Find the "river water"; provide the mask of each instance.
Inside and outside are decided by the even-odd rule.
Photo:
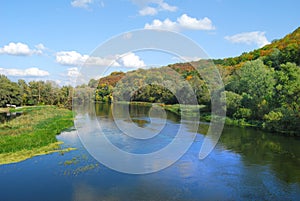
[[[76,130],[71,130],[64,132],[58,136],[59,140],[64,142],[64,147],[74,147],[78,150],[65,153],[57,153],[35,157],[19,163],[0,166],[0,200],[6,201],[13,200],[44,201],[51,200],[123,200],[127,201],[139,200],[231,200],[299,200],[300,196],[300,140],[295,138],[279,136],[247,128],[225,127],[220,140],[210,155],[203,160],[199,160],[199,152],[205,135],[201,134],[207,125],[203,124],[203,128],[201,127],[192,145],[188,150],[177,162],[163,170],[154,173],[138,175],[126,174],[108,168],[93,158],[81,143]],[[160,119],[166,125],[162,131],[162,137],[157,136],[149,142],[137,143],[128,136],[116,137],[119,131],[112,129],[107,134],[109,139],[117,146],[124,150],[139,153],[149,152],[160,149],[165,146],[176,131],[183,123],[188,128],[188,123],[180,122],[180,117],[167,112],[166,119]],[[87,107],[77,114],[86,117],[87,121],[95,120],[108,128],[114,122],[111,110],[113,105],[103,104],[97,104],[96,107]],[[152,124],[147,116],[150,109],[148,106],[131,106],[130,114],[135,124],[142,129]],[[92,135],[91,130],[86,130],[87,134]],[[188,136],[189,129],[185,129]]]

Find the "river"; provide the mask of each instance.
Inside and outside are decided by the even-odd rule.
[[[57,153],[35,157],[19,163],[0,166],[0,200],[6,201],[15,200],[45,201],[61,200],[65,201],[72,200],[120,200],[131,201],[136,200],[140,201],[145,200],[229,200],[298,200],[300,196],[300,138],[285,137],[259,131],[254,129],[230,127],[226,126],[223,131],[220,141],[210,154],[204,160],[199,160],[199,151],[205,137],[200,129],[188,151],[174,164],[160,171],[148,174],[135,175],[122,173],[111,169],[98,162],[86,150],[74,129],[64,132],[58,136],[58,140],[63,141],[66,147],[74,147],[78,150],[65,153]],[[112,127],[114,120],[111,112],[113,105],[103,104],[97,104],[96,107],[89,105],[76,114],[85,117],[87,122],[96,121],[103,126],[109,140],[123,150],[141,154],[161,149],[168,144],[180,126],[184,126],[184,132],[189,135],[189,123],[180,121],[179,117],[167,111],[166,116],[153,118],[157,123],[164,122],[165,127],[161,131],[161,136],[156,136],[148,141],[133,140],[128,136],[119,137],[120,131]],[[130,109],[130,116],[137,127],[155,129],[150,127],[152,125],[148,117],[150,107],[134,105]],[[93,135],[93,130],[86,129],[86,135]]]

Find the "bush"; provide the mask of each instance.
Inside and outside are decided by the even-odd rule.
[[[233,117],[234,115],[234,118],[239,119],[249,119],[251,117],[252,113],[252,111],[248,108],[240,108],[234,113]]]
[[[264,128],[270,131],[283,133],[291,135],[300,136],[300,122],[299,113],[295,112],[292,110],[284,108],[278,108],[274,110],[263,116],[265,121],[263,125]]]

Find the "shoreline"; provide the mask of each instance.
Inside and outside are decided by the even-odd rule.
[[[276,131],[271,131],[264,128],[263,127],[263,123],[265,123],[261,121],[257,121],[249,122],[244,119],[233,119],[227,116],[226,115],[224,125],[229,126],[233,126],[241,128],[251,128],[256,129],[272,134],[279,135],[287,137],[300,137],[300,136],[295,133],[291,133],[283,131],[282,132]],[[119,102],[111,102],[114,103],[121,104],[125,104],[138,105],[138,104],[147,106],[151,106],[152,104],[156,104],[161,106],[162,107],[166,110],[175,114],[179,116],[181,116],[180,106],[179,104],[167,105],[163,103],[140,102],[134,101],[136,102],[129,102],[121,101]],[[201,109],[205,109],[207,107],[204,105],[191,106],[187,105],[185,112],[189,112],[190,113],[186,116],[189,117],[193,117],[193,109],[194,111],[197,107],[198,108],[200,113],[200,117],[199,121],[208,122],[210,122],[211,118],[211,114],[207,112],[201,111]],[[101,103],[105,103],[107,102],[98,102]]]
[[[0,154],[0,166],[2,165],[6,165],[21,162],[26,160],[37,156],[46,155],[54,153],[65,153],[71,151],[76,150],[76,148],[70,148],[72,147],[61,149],[61,145],[64,143],[60,141],[53,143],[43,147],[34,149],[32,150],[27,150],[9,153],[6,153]]]

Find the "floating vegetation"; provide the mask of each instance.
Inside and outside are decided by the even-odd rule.
[[[66,166],[74,164],[75,165],[79,163],[79,158],[77,157],[75,157],[70,160],[66,160],[63,164]]]
[[[84,166],[77,167],[79,168],[69,170],[65,170],[63,174],[66,176],[76,176],[83,173],[87,172],[94,169],[99,168],[99,164],[97,163],[93,164],[89,164]]]
[[[65,153],[76,149],[74,148],[72,148],[60,149],[60,144],[62,144],[62,142],[56,142],[49,145],[43,147],[31,149],[32,150],[24,150],[10,153],[6,153],[0,154],[0,165],[7,164],[15,163],[20,162],[33,157],[43,155],[49,154],[57,152],[65,152]]]

